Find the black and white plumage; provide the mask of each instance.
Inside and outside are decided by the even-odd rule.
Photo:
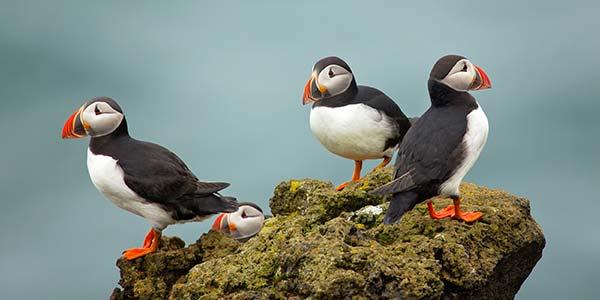
[[[363,160],[384,158],[384,162],[379,167],[385,166],[410,126],[409,120],[395,102],[382,92],[372,87],[357,85],[353,74],[347,63],[337,57],[327,57],[320,60],[314,65],[312,74],[304,89],[303,104],[314,102],[310,115],[310,128],[321,144],[331,152],[345,158],[354,160],[356,164],[353,176],[353,182],[359,179]],[[338,187],[338,190],[345,188],[345,183]]]
[[[120,208],[145,218],[150,222],[155,233],[159,233],[168,225],[202,220],[218,213],[236,211],[238,206],[235,198],[221,196],[218,192],[227,187],[229,183],[211,182],[202,182],[194,175],[180,158],[167,149],[159,145],[134,139],[129,136],[126,120],[120,107],[114,100],[106,97],[100,97],[87,102],[69,118],[63,129],[63,138],[75,138],[91,135],[88,151],[87,165],[91,180],[98,190]]]
[[[395,168],[396,169],[393,181],[371,192],[377,195],[394,194],[384,221],[387,224],[397,222],[406,211],[410,210],[417,204],[438,195],[450,197],[455,200],[454,205],[439,212],[434,211],[430,201],[429,210],[432,218],[455,217],[470,222],[481,218],[481,212],[467,213],[460,211],[460,197],[459,186],[463,178],[475,163],[486,142],[489,128],[487,117],[478,103],[467,91],[491,88],[491,83],[484,71],[462,56],[448,55],[439,59],[432,69],[428,85],[431,101],[431,107],[416,121],[408,132],[399,148]]]

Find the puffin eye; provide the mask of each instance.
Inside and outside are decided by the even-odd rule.
[[[467,68],[467,64],[465,63],[461,71],[464,72],[466,72],[468,67]]]
[[[332,69],[329,69],[328,76],[329,74],[329,78],[333,78],[336,74],[334,73]]]
[[[99,108],[98,105],[96,105],[94,111],[96,115],[98,115],[102,113]]]
[[[244,218],[248,217],[247,216],[245,211],[245,209],[242,213],[241,217]]]

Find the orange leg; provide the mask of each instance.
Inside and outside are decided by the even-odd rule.
[[[355,182],[359,180],[360,179],[360,175],[362,168],[362,161],[360,160],[355,160],[355,166],[351,181],[345,182],[336,187],[336,190],[339,191],[343,190],[350,182]]]
[[[150,229],[145,238],[143,244],[142,248],[134,248],[128,249],[123,252],[123,255],[126,259],[131,260],[147,255],[147,254],[155,252],[158,248],[161,236],[161,232]]]
[[[373,172],[381,169],[387,166],[390,162],[391,161],[391,157],[384,157],[383,161],[374,168],[371,172]]]
[[[444,219],[442,218],[452,217],[454,214],[454,206],[452,205],[446,207],[438,212],[436,211],[431,200],[429,200],[427,204],[428,206],[428,210],[429,214],[432,219]]]
[[[457,219],[462,220],[468,223],[474,222],[480,219],[484,215],[480,212],[467,212],[461,211],[460,206],[460,198],[456,198],[458,199],[454,199],[454,207],[455,211],[453,217],[453,218]]]
[[[150,247],[151,244],[156,234],[155,233],[154,229],[150,229],[146,235],[142,246],[143,247],[145,248]]]

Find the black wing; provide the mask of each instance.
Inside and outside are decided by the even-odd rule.
[[[159,145],[151,143],[133,140],[129,146],[130,154],[121,154],[118,163],[124,171],[124,178],[126,185],[140,196],[149,201],[160,203],[167,203],[174,202],[185,195],[192,194],[208,195],[219,191],[230,185],[227,183],[218,183],[200,182],[179,157],[167,149]]]
[[[359,86],[359,89],[355,99],[366,105],[376,109],[377,110],[386,115],[394,121],[397,127],[397,134],[387,140],[384,149],[386,149],[394,147],[400,143],[411,125],[410,121],[394,101],[381,91],[371,87],[365,86]]]
[[[396,103],[384,93],[374,88],[365,86],[359,86],[359,91],[356,97],[358,99],[363,103],[384,113],[396,122],[398,129],[400,139],[404,136],[412,124]]]
[[[467,128],[466,111],[460,107],[449,106],[445,107],[432,107],[421,116],[413,125],[407,133],[400,146],[395,166],[396,170],[393,181],[370,192],[377,195],[396,193],[413,189],[425,184],[440,184],[450,177],[460,161],[464,152],[462,140]]]

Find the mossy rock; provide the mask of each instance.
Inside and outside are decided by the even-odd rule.
[[[121,258],[116,262],[121,272],[121,278],[119,282],[122,289],[116,288],[110,298],[114,300],[129,299],[167,299],[172,287],[176,282],[185,280],[185,276],[192,267],[204,261],[225,256],[232,253],[239,247],[240,243],[218,232],[211,231],[203,235],[196,243],[186,247],[184,241],[176,237],[162,237],[158,251],[143,258],[131,261]]]
[[[311,179],[286,181],[278,185],[270,202],[274,217],[267,220],[261,232],[243,245],[212,231],[187,248],[166,249],[133,262],[120,261],[123,291],[117,290],[112,296],[121,295],[121,299],[427,299],[512,299],[541,256],[545,241],[541,228],[531,217],[528,200],[497,190],[493,190],[471,184],[462,184],[463,209],[483,211],[483,220],[470,225],[452,219],[434,220],[429,218],[425,204],[421,204],[404,216],[400,223],[391,226],[381,224],[387,205],[385,198],[367,195],[368,191],[390,180],[392,171],[385,169],[369,175],[358,183],[351,184],[343,192],[336,192],[332,184]],[[434,204],[440,208],[451,203],[450,199],[435,199]],[[155,263],[172,267],[156,268]],[[178,263],[162,261],[172,259]]]

